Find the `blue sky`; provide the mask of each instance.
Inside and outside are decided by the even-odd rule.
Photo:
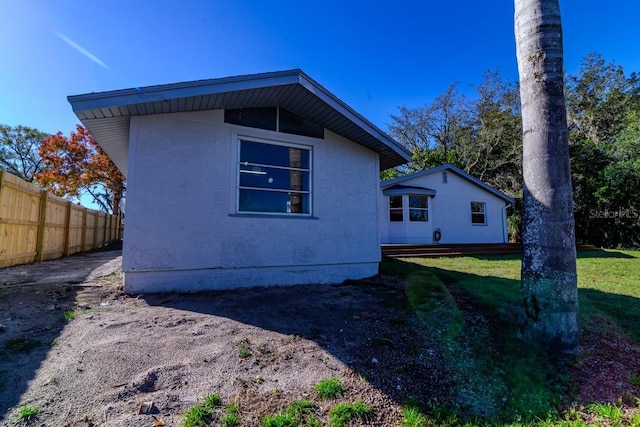
[[[52,134],[58,131],[68,134],[78,122],[66,99],[68,95],[295,68],[300,68],[357,111],[385,131],[398,106],[417,107],[429,101],[458,81],[463,92],[472,90],[471,85],[480,81],[483,70],[498,69],[511,81],[518,80],[513,29],[513,4],[512,0],[404,1],[374,1],[194,0],[0,0],[0,124],[31,126]],[[565,40],[565,68],[570,73],[576,73],[584,56],[590,52],[599,52],[607,60],[623,66],[627,73],[640,70],[640,2],[636,0],[561,0]]]

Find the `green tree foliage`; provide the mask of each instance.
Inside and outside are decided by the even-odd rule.
[[[639,224],[637,217],[640,213],[638,203],[640,172],[635,166],[640,158],[638,147],[640,112],[640,81],[636,74],[626,75],[622,67],[606,62],[599,54],[590,54],[584,59],[577,75],[568,75],[566,91],[572,170],[577,240],[606,247],[640,247]]]
[[[565,94],[567,107],[576,235],[577,241],[605,247],[640,247],[640,224],[637,217],[640,213],[640,192],[638,164],[640,157],[638,150],[640,111],[640,76],[634,73],[627,75],[621,67],[606,61],[598,53],[585,56],[578,73],[566,76]],[[516,206],[508,220],[511,239],[518,241],[522,207],[522,137],[520,103],[518,84],[507,82],[497,71],[486,71],[472,98],[459,94],[457,85],[453,85],[431,102],[416,108],[400,107],[397,115],[392,115],[389,133],[412,152],[412,160],[407,166],[382,172],[382,180],[448,163],[451,163],[516,199]]]
[[[484,80],[476,87],[477,99],[470,99],[458,93],[456,85],[450,86],[447,91],[422,107],[414,108],[401,107],[398,115],[391,115],[392,122],[389,128],[390,134],[412,152],[412,162],[399,173],[409,173],[430,168],[446,163],[450,163],[483,180],[512,196],[519,196],[521,189],[521,128],[519,113],[519,97],[516,84],[507,83],[497,71],[487,71],[484,75]]]
[[[49,135],[36,129],[19,125],[14,127],[6,125],[0,125],[0,168],[29,182],[34,181],[34,175],[42,170],[43,164],[38,152],[41,141]]]

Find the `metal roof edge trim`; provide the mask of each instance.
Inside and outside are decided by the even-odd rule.
[[[299,69],[220,78],[148,86],[115,90],[68,96],[67,100],[72,106],[74,112],[128,105],[147,102],[160,101],[192,96],[216,94],[239,90],[246,90],[300,83],[298,78],[303,71]]]
[[[350,107],[343,101],[333,94],[301,70],[299,70],[300,84],[323,101],[334,108],[341,114],[360,126],[364,130],[376,138],[383,141],[398,154],[408,162],[411,158],[411,154],[407,149],[356,111]]]

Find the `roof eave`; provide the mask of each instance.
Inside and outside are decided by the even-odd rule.
[[[401,165],[410,160],[410,153],[401,145],[320,85],[299,69],[283,71],[170,84],[68,96],[68,100],[79,119],[92,132],[92,127],[101,126],[103,129],[111,123],[117,123],[121,132],[117,138],[112,135],[104,145],[100,138],[96,137],[97,141],[125,175],[127,170],[128,134],[124,128],[129,122],[131,116],[137,114],[131,112],[130,108],[145,110],[145,104],[161,102],[164,106],[168,102],[202,96],[214,96],[228,93],[258,90],[286,86],[298,85],[365,133],[369,142],[355,141],[379,153],[381,170]],[[209,108],[199,107],[189,111],[195,111]],[[155,112],[143,114],[159,114]]]

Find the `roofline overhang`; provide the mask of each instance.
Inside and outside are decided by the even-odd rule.
[[[434,197],[436,196],[436,190],[426,188],[414,187],[409,187],[397,188],[391,187],[383,190],[383,195],[424,195]]]
[[[385,169],[403,164],[410,160],[410,154],[407,149],[358,113],[299,69],[195,81],[124,89],[111,91],[68,96],[68,100],[74,112],[93,135],[92,126],[96,131],[94,137],[98,143],[126,175],[126,160],[128,153],[123,152],[122,146],[128,145],[128,132],[130,117],[134,116],[165,113],[164,106],[177,100],[183,104],[201,97],[215,97],[227,94],[292,87],[299,87],[337,114],[343,127],[348,126],[351,131],[362,135],[359,140],[351,139],[379,153],[381,169]],[[202,103],[198,106],[185,107],[177,112],[225,108],[218,105],[212,109]],[[114,136],[114,132],[104,132],[101,139],[100,131],[108,131],[114,127],[119,127],[118,137]],[[227,108],[240,108],[236,105]],[[109,141],[100,141],[109,138]]]

